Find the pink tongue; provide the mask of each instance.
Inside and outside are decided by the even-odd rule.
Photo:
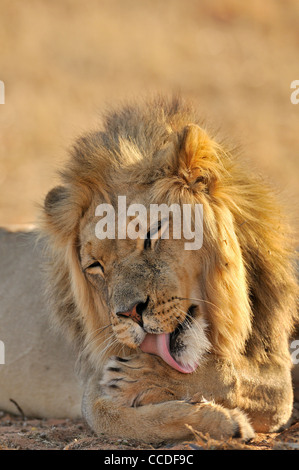
[[[170,340],[170,334],[164,334],[146,334],[145,338],[140,346],[141,350],[144,352],[155,354],[159,356],[169,365],[180,372],[185,373],[191,373],[196,369],[196,365],[193,367],[189,365],[185,366],[175,361],[175,359],[171,356],[169,348]]]

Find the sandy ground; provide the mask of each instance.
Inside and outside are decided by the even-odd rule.
[[[253,440],[245,444],[236,439],[232,439],[228,441],[216,441],[203,434],[195,433],[194,441],[166,445],[162,443],[158,448],[135,441],[128,441],[124,439],[108,440],[103,437],[96,437],[83,421],[76,421],[57,419],[44,420],[36,419],[25,419],[2,413],[0,419],[0,450],[116,450],[146,450],[150,449],[169,450],[299,450],[299,414],[296,409],[296,417],[291,427],[279,433],[267,434],[258,433]]]

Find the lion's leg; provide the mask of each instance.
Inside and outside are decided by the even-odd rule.
[[[275,432],[289,425],[293,407],[293,393],[290,369],[288,365],[283,367],[268,366],[264,373],[256,368],[256,371],[250,370],[249,374],[244,371],[237,376],[239,386],[235,388],[228,398],[224,400],[225,406],[236,406],[245,411],[249,417],[254,429],[258,432]]]
[[[230,362],[224,362],[216,368],[213,359],[205,363],[196,373],[184,376],[168,367],[161,359],[156,356],[143,353],[126,359],[111,357],[104,366],[94,400],[101,396],[108,398],[120,407],[144,407],[150,405],[168,402],[176,403],[189,400],[200,403],[203,397],[209,401],[213,401],[225,409],[234,410],[243,410],[256,432],[273,432],[288,424],[292,411],[293,396],[291,378],[289,366],[276,366],[270,365],[253,368],[245,359],[241,367],[234,367]]]
[[[247,440],[254,436],[254,432],[245,414],[238,409],[230,410],[211,402],[192,403],[178,400],[174,400],[156,404],[150,404],[138,407],[119,406],[116,401],[100,396],[99,381],[93,379],[88,386],[83,399],[83,414],[88,423],[97,434],[103,434],[110,437],[119,438],[136,439],[152,443],[164,441],[172,441],[192,438],[193,434],[188,425],[199,432],[209,433],[211,437],[218,438],[240,437]]]

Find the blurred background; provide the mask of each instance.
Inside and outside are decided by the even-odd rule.
[[[67,157],[67,151],[76,137],[99,126],[101,110],[120,101],[156,92],[178,92],[194,101],[203,116],[233,141],[242,146],[244,155],[255,169],[266,177],[296,207],[299,201],[298,171],[299,167],[299,106],[291,103],[291,82],[299,78],[299,0],[218,0],[26,0],[0,0],[0,78],[5,84],[5,104],[0,105],[0,224],[33,223],[37,212],[36,204],[41,202],[47,192],[58,181],[55,172]]]

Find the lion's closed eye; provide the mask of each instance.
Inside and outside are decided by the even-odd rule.
[[[97,260],[96,260],[82,270],[86,273],[93,274],[99,274],[103,275],[104,273],[104,268],[102,264]]]

